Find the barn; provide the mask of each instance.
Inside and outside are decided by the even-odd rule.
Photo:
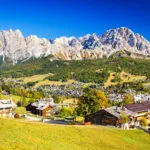
[[[102,109],[92,114],[86,116],[85,118],[85,122],[90,122],[94,124],[109,125],[117,126],[121,124],[121,114],[119,109],[117,108],[119,107],[114,106],[104,109]]]

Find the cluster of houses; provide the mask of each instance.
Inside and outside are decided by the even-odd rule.
[[[55,103],[54,102],[53,98],[45,98],[40,100],[39,100],[33,103],[31,103],[26,106],[26,110],[29,111],[34,114],[37,115],[45,117],[51,116],[53,114],[58,114],[58,113],[62,107],[62,106],[67,107],[71,107],[69,106],[73,104],[65,103],[60,104],[62,103],[57,104]],[[74,106],[76,106],[75,103]]]
[[[134,99],[135,103],[140,102],[146,101],[150,101],[150,94],[136,94],[138,95],[134,95]]]
[[[147,120],[149,124],[150,122],[150,104],[149,95],[147,95],[147,99],[146,100],[142,100],[142,95],[138,96],[137,95],[133,98],[135,99],[135,103],[131,104],[127,104],[120,107],[116,106],[109,107],[105,109],[101,109],[98,111],[85,117],[85,122],[90,122],[93,124],[107,125],[116,126],[121,126],[122,122],[122,114],[126,114],[126,115],[128,118],[128,125],[130,126],[134,126],[134,125],[138,126],[140,122],[140,121],[144,116]],[[39,100],[37,101],[27,105],[26,108],[27,111],[29,111],[34,114],[39,115],[44,117],[51,116],[51,114],[57,114],[62,107],[63,105],[67,107],[69,107],[69,104],[55,104],[53,100],[53,98],[45,98],[41,100]],[[12,100],[0,100],[0,117],[11,117],[14,115],[14,111],[17,106]]]
[[[129,120],[128,123],[129,126],[138,126],[142,118],[145,117],[147,118],[148,123],[150,123],[150,101],[142,101],[144,102],[139,101],[139,102],[132,104],[128,104],[121,107],[114,106],[106,108],[107,109],[101,109],[98,111],[85,117],[85,122],[90,122],[93,124],[107,125],[116,126],[121,126],[122,122],[122,114],[125,113]],[[57,114],[60,109],[61,109],[63,104],[56,104],[54,103],[52,98],[46,98],[42,100],[38,100],[38,101],[31,104],[30,104],[26,107],[27,111],[30,111],[35,114],[43,116],[50,116],[52,112],[53,113]],[[69,107],[69,105],[64,105],[67,107]]]
[[[40,88],[44,90],[47,94],[61,96],[66,96],[71,97],[69,96],[74,97],[79,97],[83,94],[82,89],[80,86],[81,85],[77,85],[73,83],[69,86],[70,85],[63,85],[59,86],[53,85],[49,85],[41,86]]]
[[[60,110],[62,107],[63,106],[68,107],[72,106],[72,104],[66,103],[58,104],[54,103],[54,102],[53,98],[45,98],[43,99],[35,101],[37,102],[30,103],[26,106],[26,110],[31,112],[33,114],[45,117],[51,116],[53,114],[57,114]],[[14,115],[15,114],[14,111],[17,106],[12,100],[0,100],[0,117],[10,117]]]
[[[148,94],[137,94],[133,93],[130,95],[133,95],[134,99],[134,101],[135,103],[140,102],[146,101],[150,101],[150,94],[146,93]],[[123,101],[124,97],[125,97],[126,93],[121,94],[123,93],[111,93],[113,94],[109,94],[108,99],[112,101],[120,102]]]
[[[117,93],[111,93],[113,94],[109,94],[108,99],[112,101],[122,102],[121,101],[123,100],[124,96],[123,94]]]
[[[63,96],[74,97],[78,97],[82,96],[83,92],[84,83],[80,82],[76,82],[78,81],[71,83],[72,84],[58,86],[54,85],[46,85],[39,87],[41,88],[49,94],[52,95]],[[103,88],[102,84],[92,84],[91,83],[90,88],[96,89],[100,89],[103,90]]]
[[[121,107],[113,106],[105,109],[101,109],[98,111],[92,114],[86,116],[85,118],[85,122],[90,122],[94,124],[109,125],[117,126],[121,126],[122,122],[122,115],[123,113],[126,114],[129,119],[128,123],[130,127],[131,126],[135,126],[134,125],[138,126],[140,122],[140,120],[145,116],[149,124],[150,122],[150,101],[143,101],[145,102],[141,102],[132,104],[128,104]]]

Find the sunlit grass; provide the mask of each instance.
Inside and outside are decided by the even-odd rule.
[[[118,83],[131,82],[142,81],[146,80],[147,77],[145,76],[135,75],[129,74],[131,73],[127,73],[123,71],[121,73],[111,72],[110,73],[110,74],[107,80],[104,84],[105,89],[106,88],[112,85],[117,85]],[[119,82],[112,82],[112,81],[117,75],[119,77],[121,81]]]
[[[39,82],[34,86],[37,87],[44,85],[53,85],[58,86],[63,85],[70,84],[74,82],[74,80],[69,80],[65,82],[57,81],[44,80]]]
[[[120,79],[121,77],[122,82],[130,82],[141,81],[146,80],[147,77],[146,76],[134,75],[127,73],[122,71],[120,74]]]
[[[48,74],[44,74],[42,75],[38,74],[40,75],[36,75],[28,77],[17,78],[18,80],[22,80],[22,82],[26,84],[26,83],[31,82],[37,82],[35,85],[35,87],[38,87],[44,85],[54,85],[58,86],[63,85],[70,84],[74,82],[74,80],[69,80],[65,82],[57,81],[51,81],[47,79],[46,78],[51,75],[54,75],[50,73]]]
[[[23,80],[23,83],[33,82],[42,81],[43,80],[51,74],[43,74],[41,75],[40,73],[39,75],[29,76],[31,77],[26,77],[18,78],[18,80]]]
[[[0,149],[7,150],[13,150],[11,149],[20,150],[150,150],[150,145],[149,143],[150,139],[150,135],[138,130],[123,130],[97,126],[66,126],[52,125],[41,123],[37,123],[27,122],[23,120],[0,119]]]

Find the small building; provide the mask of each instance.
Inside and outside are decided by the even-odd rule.
[[[42,116],[50,116],[52,111],[53,105],[54,107],[53,98],[46,98],[42,100],[38,100],[38,101],[31,104],[29,104],[26,106],[26,110],[29,111],[34,114]]]
[[[118,112],[118,107],[114,106],[104,109],[102,109],[92,114],[85,117],[85,122],[90,122],[94,124],[109,125],[118,126],[121,122],[121,115],[119,111]]]
[[[7,116],[11,115],[9,114],[12,113],[14,109],[15,109],[17,105],[11,100],[0,100],[0,115],[4,117]]]

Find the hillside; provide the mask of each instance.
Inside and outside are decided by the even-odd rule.
[[[15,149],[16,150],[69,150],[67,149],[76,150],[118,150],[150,150],[149,140],[150,142],[150,135],[138,130],[129,130],[127,131],[123,130],[104,127],[96,126],[68,126],[50,125],[39,123],[25,122],[22,120],[18,120],[0,119],[0,149],[7,150]]]
[[[0,66],[0,71],[1,69],[0,76],[3,77],[10,77],[17,78],[22,77],[31,76],[39,74],[46,74],[51,73],[48,77],[47,75],[44,77],[52,81],[59,81],[74,80],[87,83],[90,82],[98,83],[102,83],[106,82],[110,74],[110,72],[115,72],[117,73],[123,71],[127,73],[129,73],[133,75],[137,75],[146,76],[148,79],[150,76],[150,60],[140,59],[135,59],[128,57],[111,58],[107,59],[85,60],[81,60],[63,61],[61,60],[49,61],[49,57],[45,58],[37,59],[31,59],[24,63],[15,65],[16,66],[10,65],[5,65],[5,64]]]

